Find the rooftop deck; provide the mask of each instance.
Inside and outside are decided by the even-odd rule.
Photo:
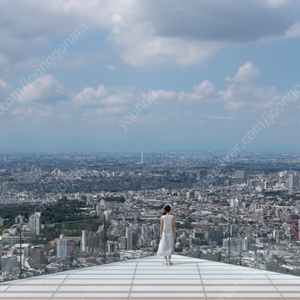
[[[68,300],[133,299],[151,299],[161,300],[168,299],[172,300],[186,299],[209,300],[234,299],[238,300],[263,299],[295,299],[300,300],[300,281],[299,277],[215,262],[179,256],[173,256],[174,266],[163,266],[161,257],[153,256],[145,258],[75,270],[8,282],[0,283],[0,299],[8,300],[12,299],[19,300],[31,299],[38,300],[47,299]]]

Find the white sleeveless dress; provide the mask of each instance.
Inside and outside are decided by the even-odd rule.
[[[174,242],[173,223],[173,215],[164,215],[163,217],[162,215],[163,221],[163,225],[162,238],[160,241],[157,254],[159,256],[171,256],[174,252]]]

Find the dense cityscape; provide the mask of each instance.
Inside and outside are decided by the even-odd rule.
[[[73,153],[3,154],[0,166],[0,180],[1,270],[2,281],[78,268],[155,255],[159,242],[159,220],[165,205],[169,204],[176,219],[177,234],[174,251],[183,255],[296,275],[300,275],[299,238],[298,218],[300,207],[299,173],[300,169],[300,154],[245,153],[233,158],[223,153],[209,152],[203,153]]]

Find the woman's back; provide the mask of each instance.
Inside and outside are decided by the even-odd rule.
[[[163,221],[163,231],[167,233],[171,233],[172,232],[173,234],[173,215],[164,215],[163,217],[162,215]]]

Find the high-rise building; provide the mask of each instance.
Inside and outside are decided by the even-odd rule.
[[[71,255],[71,241],[67,239],[65,239],[63,234],[61,234],[59,239],[57,241],[57,257],[60,258],[64,258],[64,259]]]
[[[133,227],[126,227],[126,231],[127,245],[127,250],[132,250],[136,249],[137,245],[137,233]]]
[[[24,216],[20,215],[18,215],[15,219],[15,223],[18,224],[23,224],[24,222]]]
[[[230,236],[233,237],[238,237],[239,231],[239,226],[236,224],[231,224],[230,227]]]
[[[151,245],[151,241],[156,240],[159,236],[159,229],[158,227],[154,225],[150,226],[143,225],[141,231],[141,235],[143,240],[143,244],[146,245],[150,246]]]
[[[108,252],[112,252],[111,253],[115,251],[115,245],[113,241],[108,241]]]
[[[208,240],[212,242],[216,242],[217,245],[221,245],[222,244],[223,236],[223,231],[219,230],[209,230],[207,236],[208,236]]]
[[[29,217],[29,223],[32,229],[32,232],[37,235],[40,235],[41,231],[41,212],[35,212],[34,214]]]
[[[4,155],[3,159],[6,164],[7,161],[7,155]]]
[[[248,239],[246,238],[230,238],[230,249],[233,251],[248,251]],[[223,248],[229,248],[229,238],[225,238],[227,239],[223,239]]]
[[[242,184],[247,182],[246,173],[246,171],[244,170],[235,170],[234,178],[233,179],[233,183],[236,184]]]
[[[205,233],[204,232],[194,231],[192,236],[193,236],[194,239],[204,239],[205,237]]]
[[[296,187],[299,187],[299,175],[296,175],[292,173],[290,174],[289,175],[289,188],[292,189]]]
[[[92,253],[99,252],[100,250],[101,245],[100,240],[101,242],[101,237],[102,233],[100,232],[94,232],[82,231],[82,238],[81,249],[83,252]]]
[[[127,238],[125,237],[120,237],[119,242],[119,248],[123,250],[126,250],[127,248]]]
[[[30,249],[30,258],[36,262],[40,265],[44,264],[45,259],[44,250],[43,246],[32,246]]]

